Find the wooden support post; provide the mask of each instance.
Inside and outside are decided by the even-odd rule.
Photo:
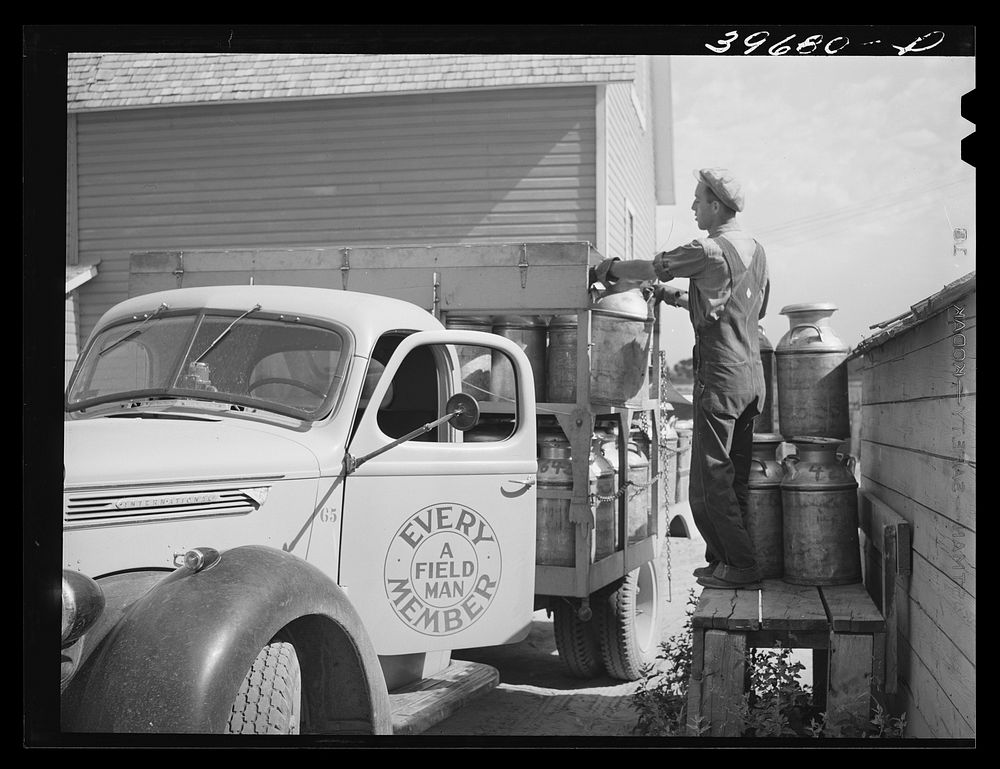
[[[859,524],[865,535],[866,563],[865,585],[885,620],[884,648],[878,657],[885,662],[879,674],[879,689],[887,694],[895,694],[898,690],[898,643],[899,624],[895,593],[897,576],[904,576],[912,573],[912,527],[910,523],[872,493],[862,492],[859,497]]]
[[[829,665],[829,677],[826,708],[828,722],[835,725],[853,724],[861,726],[867,723],[870,717],[874,634],[847,634],[832,632]]]
[[[701,736],[702,729],[707,728],[708,724],[702,713],[702,690],[704,679],[703,673],[704,661],[704,642],[705,630],[694,627],[692,635],[692,652],[691,675],[688,688],[686,732],[689,736]]]
[[[741,707],[743,699],[746,663],[746,634],[719,630],[707,630],[705,634],[702,670],[701,714],[710,725],[709,735],[715,737],[739,737],[742,729]]]

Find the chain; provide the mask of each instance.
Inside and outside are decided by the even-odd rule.
[[[599,502],[610,502],[618,500],[628,491],[629,487],[635,487],[636,491],[627,498],[630,501],[655,484],[660,480],[666,476],[667,470],[662,470],[647,483],[638,483],[631,480],[626,480],[615,494],[607,496],[594,493],[589,495],[589,499],[592,504],[595,500]]]
[[[671,558],[671,537],[669,533],[669,522],[668,525],[668,530],[663,538],[665,542],[667,562],[667,573],[668,593],[667,598],[668,602],[672,602],[672,581]],[[668,519],[669,517],[669,503],[667,506]]]

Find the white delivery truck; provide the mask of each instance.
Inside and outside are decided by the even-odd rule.
[[[518,642],[527,635],[535,610],[553,610],[559,651],[575,674],[634,678],[654,656],[659,639],[658,541],[663,531],[656,452],[651,450],[646,485],[632,478],[624,440],[610,494],[597,494],[592,473],[595,423],[610,419],[625,437],[640,414],[656,447],[656,389],[644,371],[640,389],[616,402],[591,403],[590,268],[602,258],[586,244],[555,244],[544,247],[504,247],[144,254],[133,257],[131,297],[108,311],[96,325],[66,389],[61,729],[68,732],[392,734],[394,695],[434,678],[438,687],[460,686],[470,673],[450,656],[454,650]],[[500,334],[448,328],[448,314],[528,312],[578,315],[579,386],[573,403],[539,401],[532,365],[521,344]],[[538,424],[558,427],[573,456],[565,465],[567,485],[540,489]],[[463,365],[478,355],[514,374],[503,399],[468,391]],[[570,563],[536,563],[536,542],[561,528],[569,538]],[[629,536],[630,506],[640,490],[651,503],[639,535]],[[614,511],[606,550],[595,548],[597,507]],[[540,519],[544,500],[562,510],[562,521]],[[471,440],[483,418],[503,431]]]

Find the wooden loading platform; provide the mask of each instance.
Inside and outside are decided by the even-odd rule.
[[[746,649],[778,647],[813,650],[813,692],[818,703],[824,703],[829,722],[868,720],[875,698],[884,690],[886,623],[862,584],[830,587],[800,586],[777,580],[765,580],[761,591],[704,588],[692,618],[693,644],[692,672],[688,693],[688,734],[716,737],[739,737],[742,726],[740,710],[745,690]]]

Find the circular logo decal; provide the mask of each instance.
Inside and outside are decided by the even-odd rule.
[[[481,514],[461,504],[439,503],[425,508],[413,515],[402,525],[393,538],[387,554],[384,573],[386,593],[396,615],[411,628],[425,635],[444,636],[460,632],[476,621],[487,609],[495,596],[500,579],[501,563],[500,550],[493,529]]]

